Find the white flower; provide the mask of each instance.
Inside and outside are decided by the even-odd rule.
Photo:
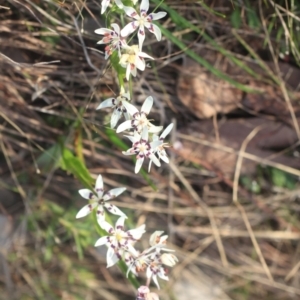
[[[126,264],[128,267],[126,275],[128,277],[129,272],[132,272],[137,277],[140,272],[144,272],[149,264],[150,263],[149,256],[145,250],[143,253],[137,255],[133,255],[127,252],[124,256],[124,260]]]
[[[140,133],[146,128],[148,132],[153,133],[155,133],[161,131],[162,127],[153,125],[147,118],[147,116],[149,113],[153,105],[153,100],[152,96],[148,96],[150,97],[147,97],[143,104],[141,108],[141,109],[140,113],[137,108],[131,104],[127,102],[123,104],[127,110],[130,115],[132,116],[132,120],[128,120],[119,125],[116,132],[118,133],[126,130],[132,128],[139,133]]]
[[[151,293],[149,288],[146,286],[141,286],[138,288],[138,292],[137,295],[136,300],[159,300],[159,296],[155,293]]]
[[[124,230],[124,224],[125,218],[121,216],[117,221],[114,228],[108,223],[104,221],[103,227],[111,236],[104,236],[98,239],[96,243],[95,242],[95,247],[105,245],[108,247],[107,256],[107,267],[114,265],[118,260],[122,258],[124,251],[137,255],[137,252],[132,245],[132,243],[140,239],[145,232],[145,224],[142,225],[135,229],[129,230],[126,233]]]
[[[127,218],[125,214],[119,209],[114,205],[105,202],[109,200],[116,197],[127,189],[123,187],[113,189],[109,191],[104,194],[102,177],[103,176],[99,175],[96,181],[95,188],[96,196],[94,192],[88,189],[83,189],[79,190],[79,194],[84,198],[91,201],[88,205],[86,205],[77,213],[76,218],[81,218],[91,213],[93,209],[97,208],[97,219],[100,226],[102,227],[103,223],[105,222],[104,207],[111,213],[117,215]]]
[[[128,266],[127,277],[130,271],[134,273],[132,274],[138,275],[138,273],[143,272],[147,267],[147,277],[150,278],[152,277],[154,281],[158,286],[156,275],[157,275],[163,279],[168,280],[168,276],[165,276],[165,271],[162,264],[172,267],[176,264],[178,260],[176,256],[172,254],[168,253],[161,253],[162,249],[164,251],[173,252],[174,250],[163,248],[166,245],[167,235],[160,236],[163,234],[163,231],[156,231],[150,236],[149,242],[151,247],[145,250],[137,255],[125,255],[125,261]]]
[[[135,77],[136,77],[137,73],[137,69],[138,69],[144,72],[146,64],[143,58],[146,58],[153,59],[152,57],[145,53],[140,51],[138,45],[135,45],[131,46],[124,46],[123,48],[125,51],[125,53],[121,55],[120,62],[119,62],[122,67],[126,68],[126,79],[129,80],[129,78],[130,74]]]
[[[160,166],[160,162],[154,154],[153,149],[156,145],[148,142],[148,132],[146,128],[145,127],[141,135],[139,134],[135,131],[133,136],[127,136],[131,141],[133,143],[132,148],[122,152],[125,155],[136,155],[136,158],[135,173],[139,172],[141,168],[145,158],[149,158],[150,160],[154,162],[155,165]]]
[[[109,5],[111,0],[102,0],[101,6],[102,4],[101,14],[103,14],[106,10]],[[120,8],[122,8],[120,9],[124,8],[124,6],[120,0],[115,0],[116,5]]]
[[[164,141],[165,137],[169,134],[173,127],[173,123],[172,123],[167,126],[167,127],[162,133],[159,137],[155,134],[153,134],[152,139],[153,142],[157,142],[158,141],[160,142],[156,148],[154,149],[154,153],[158,155],[159,159],[163,160],[165,163],[169,163],[169,159],[166,152],[164,148],[169,147],[168,143],[164,143]],[[148,172],[149,171],[150,172],[152,162],[150,160]]]
[[[177,262],[177,258],[174,256],[175,255],[163,253],[165,254],[161,254],[158,252],[154,252],[151,257],[151,261],[148,266],[146,273],[147,278],[152,278],[158,289],[160,288],[157,280],[157,276],[164,280],[169,280],[168,276],[166,276],[166,271],[163,266],[163,263],[167,262],[170,266],[171,265],[173,261],[174,264],[172,266]],[[171,255],[175,257],[172,258],[168,257],[170,256],[163,257],[163,255]]]
[[[111,128],[114,128],[123,114],[127,120],[131,119],[124,104],[126,101],[128,104],[128,100],[130,100],[130,93],[124,91],[123,87],[122,86],[119,96],[115,98],[114,97],[110,98],[107,99],[100,104],[96,109],[100,109],[110,107],[112,107],[114,110],[111,116]]]
[[[147,16],[147,12],[149,9],[149,0],[142,0],[140,7],[140,16],[134,8],[124,6],[124,10],[127,15],[135,20],[125,26],[121,31],[121,35],[125,37],[129,35],[138,29],[139,48],[142,49],[142,45],[144,41],[145,37],[145,33],[144,26],[152,33],[154,33],[158,41],[162,40],[161,39],[161,32],[158,26],[152,23],[153,20],[157,20],[162,18],[166,16],[166,12],[151,13]]]
[[[118,24],[114,23],[110,25],[113,29],[113,30],[105,28],[102,28],[95,30],[96,35],[97,34],[104,35],[103,39],[96,43],[99,44],[108,44],[105,48],[105,59],[109,59],[108,58],[113,52],[113,51],[117,50],[118,52],[119,57],[121,57],[121,48],[125,47],[127,45],[125,39],[120,36],[120,29]]]

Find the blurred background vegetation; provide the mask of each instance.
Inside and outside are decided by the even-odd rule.
[[[132,159],[121,154],[129,145],[109,127],[110,116],[104,111],[94,111],[100,102],[118,93],[116,77],[103,55],[103,47],[95,43],[102,38],[93,33],[95,29],[106,26],[106,16],[100,16],[101,0],[4,0],[0,6],[0,224],[0,275],[1,299],[134,299],[135,291],[116,267],[106,269],[105,249],[92,247],[98,237],[91,217],[75,221],[75,214],[84,203],[77,191],[84,186],[93,186],[97,174],[102,174],[106,189],[125,185],[128,189],[120,198],[118,204],[130,217],[129,228],[146,222],[148,235],[140,243],[146,247],[149,235],[155,230],[163,230],[169,233],[170,247],[175,249],[180,261],[170,274],[170,281],[162,284],[161,299],[300,299],[300,222],[300,160],[299,156],[300,124],[300,33],[299,2],[292,0],[208,0],[202,1],[180,0],[150,0],[151,7],[168,13],[160,24],[164,37],[159,43],[150,34],[143,50],[157,59],[133,81],[134,103],[139,106],[149,94],[155,98],[155,107],[151,116],[158,124],[165,125],[176,121],[176,128],[171,135],[170,164],[134,175]],[[123,25],[128,22],[125,16],[120,21]]]

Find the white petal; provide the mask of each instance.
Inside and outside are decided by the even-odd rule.
[[[128,63],[126,67],[126,77],[127,81],[129,81],[130,73],[130,64]]]
[[[106,222],[105,219],[104,215],[101,215],[101,217],[97,217],[97,221],[99,225],[102,229],[104,229],[103,226],[105,223]]]
[[[128,92],[122,92],[124,93],[120,93],[120,97],[121,96],[127,99],[128,100],[130,100],[130,93]],[[122,100],[124,101],[122,102],[128,102],[126,101]]]
[[[145,23],[145,27],[156,36],[156,38],[159,42],[161,39],[161,31],[158,26],[152,23]]]
[[[101,199],[103,194],[103,180],[101,175],[98,175],[95,186],[95,190],[97,193],[99,199]]]
[[[153,98],[152,96],[148,96],[145,100],[142,106],[141,111],[147,114],[148,115],[153,105]]]
[[[149,161],[148,172],[149,174],[151,170],[152,161],[152,160]]]
[[[153,162],[156,166],[160,167],[161,165],[159,161],[155,155],[153,154],[152,153],[149,157]]]
[[[96,247],[104,245],[108,243],[107,240],[108,236],[104,236],[100,238],[96,241],[95,246]]]
[[[142,0],[140,7],[140,11],[143,12],[141,11],[146,12],[149,10],[149,0]]]
[[[143,43],[145,39],[145,32],[144,27],[145,26],[141,25],[138,31],[138,32],[139,48],[141,52],[142,50]]]
[[[119,35],[120,35],[120,28],[118,24],[114,23],[112,23],[111,26],[115,32]],[[117,2],[116,0],[115,2]]]
[[[155,150],[156,148],[162,144],[162,141],[161,140],[157,140],[155,141],[154,141],[150,143],[151,149]]]
[[[144,233],[146,232],[145,228],[145,224],[142,225],[135,229],[132,229],[126,232],[129,233],[135,240],[139,240]]]
[[[164,139],[171,131],[173,127],[173,123],[172,123],[168,125],[165,129],[160,136],[160,138]]]
[[[122,112],[116,109],[115,109],[112,114],[111,116],[111,120],[110,125],[111,123],[111,128],[114,128],[118,122],[122,114]]]
[[[106,258],[107,260],[107,268],[111,267],[112,266],[117,262],[119,261],[119,259],[117,255],[115,254],[114,249],[110,248],[109,248],[107,252]]]
[[[132,143],[135,143],[135,140],[133,136],[125,135],[123,136],[127,137]],[[128,150],[127,149],[127,151],[128,151]]]
[[[124,6],[123,9],[128,16],[138,20],[140,18],[139,15],[133,7],[130,7]]]
[[[135,65],[134,65],[132,69],[130,69],[130,74],[134,77],[136,77],[137,73],[137,69]]]
[[[139,51],[138,56],[144,58],[148,58],[154,60],[154,58],[148,55],[148,54],[144,52],[140,52]]]
[[[136,162],[135,169],[135,173],[137,174],[140,170],[142,166],[144,159],[145,158],[138,158]]]
[[[138,110],[135,106],[130,103],[126,101],[123,101],[123,105],[126,109],[130,115],[133,115],[138,112]]]
[[[169,158],[165,155],[161,155],[159,156],[161,160],[162,160],[166,163],[169,163]]]
[[[124,227],[124,224],[126,217],[121,216],[116,222],[115,226],[116,230],[118,227]]]
[[[114,229],[112,225],[109,223],[105,221],[102,221],[104,222],[100,225],[102,225],[101,227],[106,231],[111,234],[115,233],[114,232]]]
[[[136,30],[138,25],[136,27],[136,22],[135,21],[128,23],[121,31],[121,35],[122,37],[126,37],[132,33]]]
[[[168,275],[167,277],[164,273],[163,267],[162,269],[158,274],[159,277],[164,280],[168,281],[169,280]]]
[[[147,127],[144,127],[141,135],[141,139],[146,140],[144,141],[148,141],[148,131]]]
[[[132,127],[131,120],[128,120],[124,122],[119,125],[116,131],[118,133],[119,133],[126,130],[131,128]]]
[[[96,109],[96,110],[104,108],[111,107],[113,106],[113,102],[112,100],[116,98],[109,98],[107,99],[100,104]]]
[[[163,231],[156,231],[150,236],[149,240],[149,244],[152,246],[153,246],[159,243],[160,241],[160,236],[165,232]]]
[[[168,14],[165,12],[156,12],[158,13],[153,13],[149,14],[149,17],[153,20],[157,20],[162,18],[166,16]]]
[[[121,9],[124,9],[124,7],[123,3],[119,0],[115,0],[115,4]]]
[[[114,205],[107,203],[105,203],[104,206],[109,212],[115,215],[121,216],[127,218],[127,217],[119,208]]]
[[[102,39],[101,40],[96,43],[98,44],[107,44],[107,41],[104,41],[104,38]],[[106,59],[106,58],[105,57],[105,59]]]
[[[97,205],[97,203],[93,203],[91,204],[85,205],[85,206],[81,208],[79,212],[77,213],[76,218],[76,219],[84,217],[92,212],[92,211]]]
[[[94,194],[91,190],[87,189],[81,189],[78,191],[81,196],[86,199],[91,200],[94,196]]]
[[[110,2],[110,0],[103,0],[101,6],[102,4],[101,14],[103,14],[106,10]]]
[[[129,151],[133,149],[131,148],[126,151],[122,151],[122,154],[127,156],[134,155],[135,155],[135,152]]]
[[[105,217],[103,205],[98,205],[97,211],[96,214],[97,220],[99,224],[101,227],[102,229],[102,224],[104,223],[105,219]]]
[[[169,253],[165,253],[161,255],[161,260],[164,265],[171,267],[175,266],[178,261],[178,258],[173,254]]]
[[[124,115],[126,120],[130,120],[130,114],[128,112],[124,112]]]
[[[135,63],[136,68],[137,68],[142,71],[146,70],[145,69],[145,61],[138,56],[136,56]]]
[[[153,275],[152,278],[158,289],[160,289],[160,288],[159,284],[157,280],[157,276],[155,275]]]
[[[97,34],[104,35],[108,33],[110,33],[108,34],[112,33],[112,30],[105,28],[98,28],[100,29],[96,29],[94,32]]]
[[[149,130],[150,133],[156,133],[160,132],[163,128],[162,126],[156,126],[152,124],[151,123]]]
[[[103,175],[99,174],[96,181],[95,188],[97,192],[97,189],[102,189],[103,191],[103,181],[102,176]]]
[[[106,201],[116,197],[125,191],[126,189],[125,187],[121,187],[119,188],[115,188],[109,191],[104,195],[103,200]]]

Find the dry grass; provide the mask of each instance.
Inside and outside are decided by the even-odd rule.
[[[115,268],[106,270],[104,257],[95,250],[90,241],[84,251],[84,259],[79,260],[74,235],[89,241],[83,234],[90,229],[71,217],[81,205],[77,191],[81,187],[78,181],[56,166],[60,156],[48,150],[54,145],[64,144],[78,155],[78,144],[82,140],[84,160],[94,178],[101,173],[109,187],[126,186],[128,191],[121,199],[120,207],[128,208],[139,225],[146,221],[148,232],[159,229],[167,231],[181,261],[170,275],[170,280],[161,293],[163,299],[175,299],[174,290],[182,285],[184,273],[190,284],[199,285],[200,280],[223,291],[217,299],[247,299],[298,299],[300,295],[299,282],[299,227],[299,184],[294,191],[273,186],[269,181],[263,194],[255,195],[239,186],[240,168],[248,154],[245,147],[252,136],[246,137],[240,150],[234,178],[228,178],[196,158],[179,156],[174,149],[170,149],[171,164],[158,170],[153,168],[149,177],[158,189],[154,191],[142,176],[133,174],[133,162],[121,154],[119,147],[110,140],[106,130],[109,122],[104,112],[94,111],[98,104],[118,90],[114,77],[96,43],[99,38],[92,31],[105,23],[99,16],[99,1],[75,1],[7,0],[0,9],[0,138],[1,142],[0,173],[0,187],[11,192],[11,201],[1,203],[1,213],[16,221],[15,234],[1,254],[3,265],[0,281],[5,299],[133,299],[132,289]],[[156,61],[155,67],[140,74],[134,86],[135,101],[138,106],[150,93],[156,99],[153,118],[165,125],[176,118],[177,126],[171,141],[194,138],[181,133],[181,129],[194,119],[177,99],[175,88],[181,60],[185,57],[185,53],[164,39],[159,44],[152,38],[145,47],[146,52],[151,49],[155,57],[165,57]],[[174,9],[200,29],[205,29],[223,48],[232,53],[239,43],[232,35],[230,22],[195,4],[185,1],[165,1]],[[235,32],[256,52],[265,39],[275,63],[279,45],[265,23],[262,31],[256,32],[246,23]],[[212,45],[202,40],[190,30],[181,29],[169,19],[163,24],[193,50],[210,49]],[[278,87],[290,113],[288,121],[299,135],[299,126],[289,91],[276,71],[271,73],[279,80]],[[249,158],[300,176],[300,170],[280,164],[276,164],[253,155]],[[215,3],[214,8],[225,14],[230,14],[232,7]],[[51,207],[50,202],[58,204],[66,210],[61,214]],[[267,22],[266,11],[259,5],[260,19]],[[247,60],[242,50],[235,53],[235,58]],[[286,12],[277,4],[276,11],[284,17]],[[213,142],[196,140],[212,147],[216,146]],[[229,146],[224,151],[237,152]],[[290,12],[290,16],[297,20],[296,14]],[[97,236],[93,231],[90,240]]]

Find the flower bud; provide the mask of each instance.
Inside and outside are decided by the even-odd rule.
[[[149,242],[151,246],[154,246],[158,244],[166,244],[166,241],[168,237],[167,235],[161,236],[163,233],[163,231],[155,231],[151,236],[149,240]]]
[[[169,253],[165,253],[161,255],[161,260],[163,264],[169,266],[169,267],[173,267],[178,261],[178,258],[174,255]]]

